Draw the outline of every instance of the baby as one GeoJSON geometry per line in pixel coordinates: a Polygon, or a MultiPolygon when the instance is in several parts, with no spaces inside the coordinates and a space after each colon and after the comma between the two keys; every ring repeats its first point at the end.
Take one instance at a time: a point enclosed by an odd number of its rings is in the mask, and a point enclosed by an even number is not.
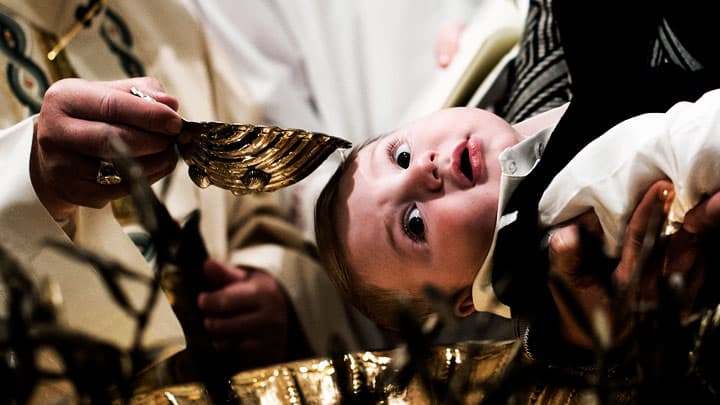
{"type": "MultiPolygon", "coordinates": [[[[497,230],[513,220],[512,215],[500,216],[505,203],[517,184],[525,177],[540,158],[554,125],[550,125],[529,137],[497,116],[480,109],[456,108],[439,111],[356,149],[333,177],[319,198],[316,210],[316,233],[319,250],[324,263],[336,285],[365,314],[383,326],[392,327],[400,296],[408,298],[421,316],[430,312],[430,305],[423,299],[422,288],[427,284],[433,284],[451,297],[455,314],[461,318],[478,309],[509,317],[509,309],[497,301],[492,290],[490,264],[497,230]]],[[[646,114],[621,123],[584,149],[555,179],[544,195],[539,208],[543,226],[552,226],[590,209],[595,209],[606,234],[606,251],[614,254],[626,220],[651,182],[668,177],[677,187],[673,211],[677,221],[705,195],[720,188],[719,162],[705,158],[697,165],[696,157],[720,153],[720,90],[708,93],[695,103],[680,103],[664,114],[646,114]]]]}

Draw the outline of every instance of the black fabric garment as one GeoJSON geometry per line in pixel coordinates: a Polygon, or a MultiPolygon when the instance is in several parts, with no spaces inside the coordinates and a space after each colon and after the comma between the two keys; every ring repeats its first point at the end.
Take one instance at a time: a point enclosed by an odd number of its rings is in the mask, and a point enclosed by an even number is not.
{"type": "Polygon", "coordinates": [[[712,13],[718,6],[709,2],[690,7],[685,3],[652,0],[585,2],[574,0],[554,0],[553,7],[571,79],[572,100],[566,112],[556,127],[540,162],[511,196],[504,213],[518,212],[517,221],[499,231],[493,262],[493,286],[499,299],[511,308],[514,315],[532,316],[549,298],[545,282],[547,267],[547,252],[540,249],[540,242],[544,233],[538,226],[538,203],[542,193],[555,175],[581,148],[619,122],[641,113],[665,111],[676,102],[683,100],[694,101],[708,90],[720,87],[716,68],[718,56],[712,52],[698,52],[697,58],[706,68],[690,72],[670,63],[652,66],[650,62],[659,29],[665,18],[688,50],[697,50],[701,48],[697,41],[719,37],[711,33],[718,30],[714,25],[696,26],[691,14],[712,13]],[[675,8],[692,8],[692,13],[676,17],[675,8]]]}
{"type": "Polygon", "coordinates": [[[496,113],[512,124],[523,121],[535,115],[567,103],[570,99],[570,87],[568,71],[558,29],[551,10],[553,0],[529,0],[528,12],[518,54],[508,68],[509,92],[496,104],[496,113]]]}

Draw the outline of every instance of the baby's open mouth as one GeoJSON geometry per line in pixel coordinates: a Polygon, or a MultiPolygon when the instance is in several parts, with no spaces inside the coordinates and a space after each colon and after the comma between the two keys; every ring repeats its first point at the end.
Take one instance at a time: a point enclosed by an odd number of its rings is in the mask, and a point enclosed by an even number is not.
{"type": "Polygon", "coordinates": [[[460,169],[464,176],[473,182],[473,172],[470,160],[469,151],[466,147],[461,154],[460,169]]]}

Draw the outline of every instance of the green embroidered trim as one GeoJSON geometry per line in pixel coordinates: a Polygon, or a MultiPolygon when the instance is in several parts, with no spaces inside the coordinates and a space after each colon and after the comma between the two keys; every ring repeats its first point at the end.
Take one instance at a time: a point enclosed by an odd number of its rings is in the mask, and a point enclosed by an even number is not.
{"type": "Polygon", "coordinates": [[[25,55],[25,51],[27,44],[27,40],[21,27],[10,16],[0,13],[0,50],[9,60],[6,69],[7,81],[10,88],[19,101],[24,105],[28,107],[32,114],[39,112],[42,98],[49,85],[47,77],[37,64],[36,64],[25,55]],[[20,82],[21,71],[28,75],[24,77],[34,79],[37,94],[31,94],[27,92],[20,82]]]}

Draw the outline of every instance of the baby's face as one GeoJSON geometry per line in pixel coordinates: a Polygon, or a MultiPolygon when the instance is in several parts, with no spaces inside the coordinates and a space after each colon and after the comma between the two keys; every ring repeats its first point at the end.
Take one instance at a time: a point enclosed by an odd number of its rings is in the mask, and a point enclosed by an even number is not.
{"type": "Polygon", "coordinates": [[[498,156],[501,151],[517,142],[518,136],[514,129],[499,117],[479,109],[456,108],[434,113],[370,144],[360,151],[356,160],[340,183],[339,201],[347,201],[338,208],[336,221],[345,256],[353,272],[366,283],[386,289],[418,293],[425,284],[432,283],[450,295],[470,285],[488,251],[494,229],[501,172],[498,156]]]}

